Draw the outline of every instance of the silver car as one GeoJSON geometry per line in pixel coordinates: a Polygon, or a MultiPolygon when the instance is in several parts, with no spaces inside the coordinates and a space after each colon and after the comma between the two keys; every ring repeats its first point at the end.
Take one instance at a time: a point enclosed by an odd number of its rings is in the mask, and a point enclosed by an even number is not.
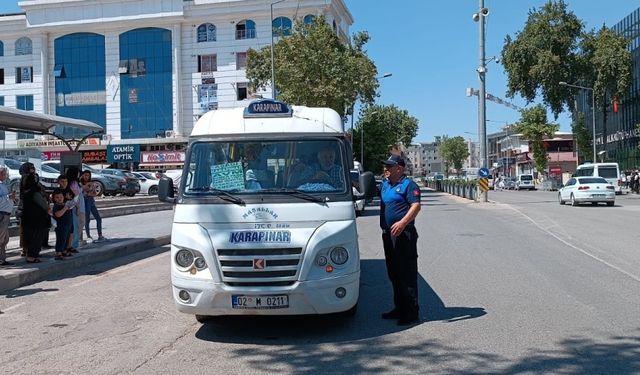
{"type": "Polygon", "coordinates": [[[559,190],[558,197],[559,204],[563,205],[567,202],[571,202],[571,206],[576,206],[581,203],[589,203],[596,205],[599,203],[605,203],[609,206],[614,206],[615,202],[615,187],[602,177],[573,177],[559,190]]]}
{"type": "Polygon", "coordinates": [[[138,179],[140,186],[140,193],[144,194],[153,195],[158,195],[158,189],[159,179],[157,178],[155,173],[149,172],[140,171],[138,172],[132,172],[138,179]]]}

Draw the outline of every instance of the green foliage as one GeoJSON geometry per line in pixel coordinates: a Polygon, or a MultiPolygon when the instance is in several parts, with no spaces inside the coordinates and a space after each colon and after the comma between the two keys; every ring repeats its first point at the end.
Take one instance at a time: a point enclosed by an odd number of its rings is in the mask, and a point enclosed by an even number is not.
{"type": "MultiPolygon", "coordinates": [[[[336,34],[323,16],[319,16],[312,24],[305,24],[298,20],[290,36],[281,38],[274,46],[274,55],[277,90],[279,94],[278,99],[293,104],[320,107],[328,107],[334,109],[343,117],[349,112],[356,100],[368,104],[373,103],[379,86],[376,67],[366,54],[364,46],[369,39],[367,32],[361,32],[353,36],[353,46],[344,43],[336,34]]],[[[253,89],[264,88],[271,82],[271,55],[270,46],[266,46],[258,51],[251,49],[247,51],[247,67],[246,74],[253,89]]]]}
{"type": "Polygon", "coordinates": [[[597,33],[592,31],[584,36],[582,43],[585,78],[585,81],[594,88],[597,105],[604,108],[608,104],[605,100],[607,93],[611,96],[621,97],[627,92],[632,80],[632,60],[630,52],[627,49],[628,40],[610,29],[603,26],[597,33]]]}
{"type": "Polygon", "coordinates": [[[408,111],[400,109],[394,105],[387,106],[379,105],[372,105],[362,109],[360,113],[359,119],[354,128],[353,145],[354,151],[358,160],[364,160],[365,169],[370,171],[377,172],[381,170],[381,166],[380,161],[387,158],[391,147],[401,143],[409,145],[417,134],[418,126],[418,120],[414,117],[409,115],[408,111]],[[360,156],[361,138],[363,130],[364,132],[364,159],[360,156]]]}
{"type": "Polygon", "coordinates": [[[548,154],[544,146],[544,139],[553,137],[554,133],[558,131],[560,125],[553,123],[548,123],[546,108],[542,105],[538,105],[533,107],[521,110],[521,119],[513,125],[513,131],[522,134],[522,137],[530,142],[531,150],[533,153],[536,169],[540,172],[544,171],[547,167],[548,163],[548,154]]]}
{"type": "Polygon", "coordinates": [[[556,117],[563,109],[564,105],[572,106],[572,95],[566,88],[559,85],[559,81],[574,82],[580,77],[579,38],[583,29],[583,23],[571,12],[567,10],[567,5],[562,1],[548,1],[541,9],[532,9],[529,13],[528,19],[523,30],[516,34],[516,38],[506,37],[501,56],[502,62],[508,76],[508,86],[507,95],[512,97],[517,93],[531,103],[538,95],[542,95],[542,102],[549,107],[556,117]]]}
{"type": "Polygon", "coordinates": [[[463,137],[459,136],[450,138],[445,136],[442,141],[439,147],[439,153],[445,164],[445,170],[447,174],[450,167],[456,168],[458,175],[462,169],[463,161],[469,156],[468,147],[463,137]]]}
{"type": "Polygon", "coordinates": [[[574,118],[574,120],[572,123],[572,132],[577,145],[578,155],[581,163],[582,162],[593,159],[592,142],[592,135],[590,131],[586,129],[584,116],[582,113],[578,113],[574,118]]]}

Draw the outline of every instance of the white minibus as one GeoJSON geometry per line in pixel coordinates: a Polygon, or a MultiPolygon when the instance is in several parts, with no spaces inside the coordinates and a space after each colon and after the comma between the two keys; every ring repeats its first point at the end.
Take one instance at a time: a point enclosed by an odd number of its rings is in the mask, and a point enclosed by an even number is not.
{"type": "Polygon", "coordinates": [[[616,194],[621,194],[622,184],[620,176],[620,171],[618,163],[612,162],[607,163],[587,163],[578,166],[575,175],[576,177],[585,176],[595,176],[604,178],[615,187],[616,194]]]}

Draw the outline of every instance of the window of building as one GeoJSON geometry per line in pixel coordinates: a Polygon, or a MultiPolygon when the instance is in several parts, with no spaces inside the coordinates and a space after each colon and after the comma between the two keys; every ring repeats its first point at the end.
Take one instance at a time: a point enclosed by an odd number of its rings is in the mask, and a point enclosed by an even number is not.
{"type": "Polygon", "coordinates": [[[0,69],[0,84],[4,84],[5,83],[4,80],[5,78],[4,69],[0,69]]]}
{"type": "Polygon", "coordinates": [[[4,96],[0,96],[0,106],[4,106],[4,102],[5,102],[4,100],[4,96]]]}
{"type": "Polygon", "coordinates": [[[272,22],[272,30],[273,36],[290,36],[292,28],[292,22],[290,18],[284,17],[276,17],[272,22]]]}
{"type": "Polygon", "coordinates": [[[209,55],[199,55],[198,58],[198,72],[210,72],[217,71],[217,56],[216,54],[213,54],[209,55]]]}
{"type": "Polygon", "coordinates": [[[32,40],[26,37],[22,37],[15,42],[15,55],[31,55],[32,53],[32,40]]]}
{"type": "Polygon", "coordinates": [[[303,22],[305,24],[312,24],[315,20],[316,17],[314,15],[310,14],[305,16],[304,15],[303,22]]]}
{"type": "Polygon", "coordinates": [[[237,83],[237,99],[238,101],[247,99],[248,95],[248,83],[237,83]]]}
{"type": "Polygon", "coordinates": [[[4,45],[2,41],[0,41],[0,56],[4,56],[4,45]]]}
{"type": "MultiPolygon", "coordinates": [[[[16,108],[22,110],[33,111],[33,95],[25,95],[21,96],[16,96],[16,108]]],[[[30,133],[17,132],[17,139],[30,139],[34,138],[34,135],[30,133]]]]}
{"type": "Polygon", "coordinates": [[[16,77],[15,82],[18,83],[33,82],[33,68],[31,67],[17,67],[16,70],[16,77]]]}
{"type": "Polygon", "coordinates": [[[57,78],[65,78],[64,65],[60,64],[56,65],[55,66],[53,72],[54,77],[57,78]]]}
{"type": "Polygon", "coordinates": [[[242,20],[236,24],[236,40],[248,39],[252,39],[256,38],[256,29],[255,22],[251,20],[242,20]]]}
{"type": "Polygon", "coordinates": [[[237,53],[236,54],[236,68],[237,70],[241,69],[245,69],[246,67],[247,53],[245,52],[239,52],[237,53]]]}
{"type": "Polygon", "coordinates": [[[205,23],[197,27],[197,43],[216,41],[216,28],[214,24],[209,23],[205,23]]]}

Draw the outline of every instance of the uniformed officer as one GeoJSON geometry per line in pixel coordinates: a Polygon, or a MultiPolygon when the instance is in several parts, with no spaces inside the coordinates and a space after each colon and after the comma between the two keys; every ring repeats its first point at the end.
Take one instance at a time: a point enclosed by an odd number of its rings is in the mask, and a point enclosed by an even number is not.
{"type": "Polygon", "coordinates": [[[386,160],[382,161],[384,170],[384,178],[380,190],[381,205],[380,214],[380,223],[388,275],[393,287],[394,309],[381,315],[383,319],[398,319],[398,325],[408,325],[419,321],[418,308],[417,271],[417,243],[418,235],[414,223],[416,217],[420,210],[420,190],[416,183],[404,175],[405,163],[404,159],[398,155],[392,155],[386,160]]]}

